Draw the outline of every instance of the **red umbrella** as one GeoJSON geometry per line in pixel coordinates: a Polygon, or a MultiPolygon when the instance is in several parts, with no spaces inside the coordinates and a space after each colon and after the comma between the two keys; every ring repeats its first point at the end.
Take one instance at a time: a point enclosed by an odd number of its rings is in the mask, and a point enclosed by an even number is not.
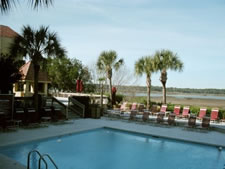
{"type": "Polygon", "coordinates": [[[83,83],[81,79],[80,81],[80,92],[84,91],[83,90],[83,83]]]}
{"type": "Polygon", "coordinates": [[[76,82],[76,92],[82,92],[83,90],[83,84],[82,80],[79,80],[79,78],[76,82]]]}
{"type": "Polygon", "coordinates": [[[76,92],[79,92],[80,90],[80,80],[77,80],[76,83],[76,92]]]}
{"type": "Polygon", "coordinates": [[[117,91],[116,87],[112,87],[112,92],[114,93],[118,92],[117,91]]]}

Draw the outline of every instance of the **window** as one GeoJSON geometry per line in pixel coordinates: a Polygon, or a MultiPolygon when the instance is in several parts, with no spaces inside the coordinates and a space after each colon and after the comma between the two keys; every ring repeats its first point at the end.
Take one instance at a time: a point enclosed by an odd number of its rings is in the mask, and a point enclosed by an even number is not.
{"type": "Polygon", "coordinates": [[[38,91],[42,93],[44,93],[44,83],[38,83],[38,91]]]}
{"type": "Polygon", "coordinates": [[[15,91],[24,91],[24,83],[20,82],[19,82],[17,83],[16,83],[15,87],[15,91]]]}
{"type": "Polygon", "coordinates": [[[31,89],[32,85],[31,84],[27,84],[29,85],[29,92],[31,92],[31,89]]]}

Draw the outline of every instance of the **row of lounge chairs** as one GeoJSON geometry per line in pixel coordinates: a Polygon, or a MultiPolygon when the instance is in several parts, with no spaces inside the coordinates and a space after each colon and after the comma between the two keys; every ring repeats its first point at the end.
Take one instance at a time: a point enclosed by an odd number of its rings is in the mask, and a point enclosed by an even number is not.
{"type": "Polygon", "coordinates": [[[190,113],[190,107],[188,106],[184,106],[182,112],[181,111],[181,107],[179,106],[174,106],[174,108],[173,112],[168,112],[167,109],[167,105],[162,105],[160,109],[160,111],[158,111],[158,107],[157,105],[153,105],[150,111],[145,109],[141,109],[134,108],[133,103],[130,110],[123,110],[123,106],[121,106],[120,110],[109,110],[108,113],[109,117],[125,118],[127,119],[134,120],[141,119],[144,121],[153,120],[151,119],[156,120],[157,123],[163,123],[167,122],[170,125],[176,124],[176,121],[180,121],[177,119],[187,119],[188,121],[188,125],[194,127],[196,124],[196,119],[200,120],[202,123],[202,127],[209,127],[210,123],[210,121],[214,121],[218,120],[219,109],[215,108],[211,110],[210,118],[206,116],[207,109],[205,108],[200,108],[200,110],[197,116],[190,113]]]}
{"type": "MultiPolygon", "coordinates": [[[[183,110],[182,114],[180,114],[181,107],[179,106],[174,106],[174,108],[173,113],[178,117],[184,117],[188,118],[190,115],[190,107],[188,106],[184,107],[183,110]]],[[[211,121],[215,121],[218,120],[219,110],[218,108],[215,108],[211,109],[210,119],[211,121]]],[[[205,117],[206,117],[207,108],[200,108],[200,110],[198,114],[197,119],[201,120],[205,117]]],[[[167,106],[165,105],[164,105],[165,107],[167,106]]]]}
{"type": "MultiPolygon", "coordinates": [[[[110,110],[111,112],[116,113],[121,113],[125,112],[134,111],[142,112],[146,111],[141,103],[138,107],[138,105],[137,103],[133,103],[131,106],[131,109],[127,108],[126,105],[127,104],[126,102],[122,104],[119,110],[110,110]]],[[[190,115],[190,107],[188,106],[184,106],[181,114],[181,107],[179,106],[174,106],[174,108],[173,113],[177,116],[175,117],[182,118],[188,118],[190,115]]],[[[167,110],[167,105],[162,105],[160,109],[160,111],[158,111],[157,105],[153,105],[151,111],[150,109],[150,113],[153,115],[157,115],[160,112],[164,112],[167,116],[169,112],[167,110]]],[[[211,121],[215,121],[218,120],[219,110],[218,108],[214,108],[211,110],[210,119],[211,121]]],[[[200,108],[197,119],[201,119],[206,116],[207,108],[200,108]]]]}

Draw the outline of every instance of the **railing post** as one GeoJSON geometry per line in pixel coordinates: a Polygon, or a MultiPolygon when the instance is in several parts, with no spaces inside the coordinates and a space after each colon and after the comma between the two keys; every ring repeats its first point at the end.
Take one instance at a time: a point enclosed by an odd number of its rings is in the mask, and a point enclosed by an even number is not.
{"type": "Polygon", "coordinates": [[[69,111],[68,113],[69,110],[70,102],[70,97],[68,97],[68,104],[66,108],[66,118],[69,119],[68,115],[69,111]]]}
{"type": "Polygon", "coordinates": [[[83,109],[83,119],[85,116],[85,106],[83,109]]]}
{"type": "Polygon", "coordinates": [[[53,95],[51,98],[52,102],[51,103],[51,107],[53,107],[53,97],[54,99],[53,95]]]}

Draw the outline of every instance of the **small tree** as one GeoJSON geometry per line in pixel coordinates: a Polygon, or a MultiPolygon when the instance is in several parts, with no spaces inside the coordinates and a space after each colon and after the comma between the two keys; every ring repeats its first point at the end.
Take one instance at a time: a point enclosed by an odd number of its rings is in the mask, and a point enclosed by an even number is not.
{"type": "Polygon", "coordinates": [[[118,70],[119,68],[123,63],[124,62],[123,59],[119,59],[117,62],[117,55],[116,51],[103,51],[100,55],[97,62],[97,66],[98,70],[106,72],[107,77],[109,80],[109,90],[111,102],[111,107],[112,105],[112,69],[118,70]]]}
{"type": "Polygon", "coordinates": [[[89,71],[88,68],[83,65],[79,60],[75,59],[70,59],[67,57],[63,57],[61,58],[49,59],[48,62],[48,73],[52,83],[52,86],[55,90],[56,92],[56,89],[64,91],[69,91],[74,92],[75,90],[76,84],[76,80],[79,78],[81,78],[84,84],[84,88],[86,91],[89,90],[89,87],[91,83],[91,76],[89,71]]]}
{"type": "Polygon", "coordinates": [[[154,56],[154,58],[156,65],[156,69],[160,71],[161,73],[160,80],[162,84],[163,90],[163,103],[166,104],[166,90],[167,74],[167,70],[182,71],[183,67],[183,65],[182,61],[178,58],[177,54],[174,54],[172,51],[163,49],[164,50],[158,51],[157,50],[154,56]]]}
{"type": "Polygon", "coordinates": [[[133,76],[133,72],[132,72],[124,65],[120,67],[118,71],[114,71],[113,73],[112,82],[115,87],[116,85],[118,90],[120,86],[127,85],[134,85],[136,83],[137,79],[138,78],[133,76]]]}

